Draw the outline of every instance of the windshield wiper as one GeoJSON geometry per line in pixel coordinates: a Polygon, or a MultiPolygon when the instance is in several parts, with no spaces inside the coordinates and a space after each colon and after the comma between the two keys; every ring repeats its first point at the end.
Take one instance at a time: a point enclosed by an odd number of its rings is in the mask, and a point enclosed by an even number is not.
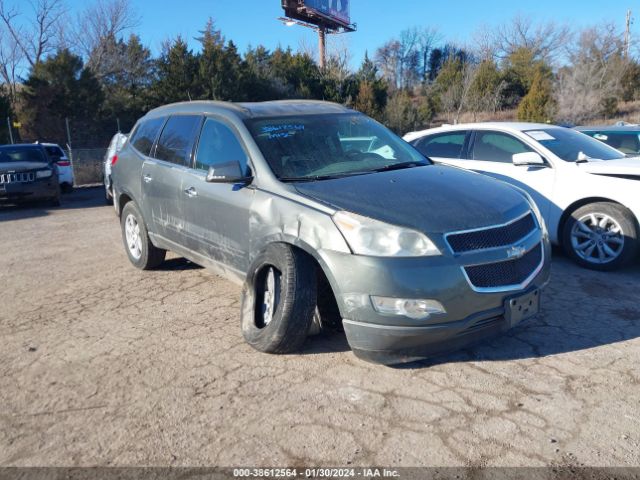
{"type": "Polygon", "coordinates": [[[311,182],[343,178],[351,176],[360,175],[364,174],[369,172],[349,172],[345,173],[328,175],[317,175],[298,177],[279,177],[279,180],[286,183],[307,182],[311,182]]]}
{"type": "Polygon", "coordinates": [[[398,170],[417,167],[430,165],[425,162],[411,161],[407,161],[409,162],[404,162],[393,164],[386,165],[382,167],[373,170],[371,171],[378,172],[382,172],[389,171],[398,170]]]}

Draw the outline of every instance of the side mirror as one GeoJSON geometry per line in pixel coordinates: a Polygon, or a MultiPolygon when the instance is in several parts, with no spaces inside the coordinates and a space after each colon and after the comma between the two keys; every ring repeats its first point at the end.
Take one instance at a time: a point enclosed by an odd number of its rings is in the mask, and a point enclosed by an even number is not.
{"type": "Polygon", "coordinates": [[[232,184],[241,183],[246,184],[251,183],[253,177],[243,173],[240,162],[238,161],[231,161],[226,163],[218,164],[209,168],[206,178],[206,182],[211,183],[227,183],[232,184]]]}
{"type": "Polygon", "coordinates": [[[544,160],[537,152],[523,152],[525,153],[514,154],[512,157],[512,161],[514,165],[519,166],[547,166],[544,160]]]}

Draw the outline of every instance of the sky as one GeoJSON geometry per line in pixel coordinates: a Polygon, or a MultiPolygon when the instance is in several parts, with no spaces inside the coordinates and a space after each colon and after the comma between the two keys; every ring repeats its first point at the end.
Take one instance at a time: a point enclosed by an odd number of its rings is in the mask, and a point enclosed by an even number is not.
{"type": "MultiPolygon", "coordinates": [[[[460,44],[472,43],[474,33],[480,26],[495,26],[508,20],[517,14],[531,17],[537,21],[549,21],[566,22],[578,28],[612,20],[623,29],[627,10],[631,8],[639,20],[632,30],[640,40],[640,0],[537,0],[533,1],[503,0],[386,0],[351,0],[351,18],[359,26],[356,33],[334,36],[339,43],[346,43],[352,55],[352,66],[358,66],[367,50],[371,55],[381,45],[406,28],[416,26],[436,27],[445,39],[460,44]]],[[[287,27],[276,19],[282,15],[281,0],[130,0],[140,18],[140,23],[136,30],[141,36],[144,43],[157,53],[163,40],[181,35],[197,50],[198,44],[194,39],[211,16],[228,41],[232,39],[243,53],[249,45],[262,44],[271,49],[280,46],[296,49],[305,44],[317,51],[317,35],[311,30],[298,26],[287,27]]],[[[67,0],[72,14],[81,10],[88,0],[67,0]]]]}

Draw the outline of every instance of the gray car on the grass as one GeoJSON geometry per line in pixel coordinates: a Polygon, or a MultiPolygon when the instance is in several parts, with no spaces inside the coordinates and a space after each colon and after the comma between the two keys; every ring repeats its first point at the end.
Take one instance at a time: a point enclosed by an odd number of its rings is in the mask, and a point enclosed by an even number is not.
{"type": "Polygon", "coordinates": [[[549,279],[550,250],[547,232],[536,207],[526,193],[505,183],[457,168],[435,165],[383,126],[364,115],[336,104],[307,101],[283,101],[259,103],[188,102],[157,108],[138,121],[112,170],[114,205],[120,216],[124,243],[130,261],[138,268],[149,269],[162,265],[167,249],[243,284],[241,315],[242,333],[249,344],[262,352],[285,353],[299,350],[309,334],[327,329],[343,327],[354,354],[364,359],[390,364],[428,357],[502,332],[538,313],[541,290],[549,279]]]}

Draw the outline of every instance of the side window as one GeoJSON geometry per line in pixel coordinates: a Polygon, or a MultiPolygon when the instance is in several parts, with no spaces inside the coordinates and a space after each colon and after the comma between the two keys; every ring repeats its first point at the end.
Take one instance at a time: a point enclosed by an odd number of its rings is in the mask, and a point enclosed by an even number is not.
{"type": "Polygon", "coordinates": [[[615,132],[613,133],[601,134],[595,137],[596,138],[626,154],[634,154],[639,152],[640,148],[638,134],[635,132],[615,132]],[[598,137],[606,137],[603,139],[598,137]]]}
{"type": "Polygon", "coordinates": [[[177,115],[169,118],[160,136],[156,149],[155,158],[176,164],[186,166],[191,165],[191,155],[196,138],[197,132],[201,122],[201,116],[197,115],[177,115]]]}
{"type": "Polygon", "coordinates": [[[435,135],[424,138],[415,145],[419,152],[428,157],[455,158],[461,158],[467,132],[465,131],[458,131],[435,135]]]}
{"type": "Polygon", "coordinates": [[[131,143],[133,147],[141,153],[147,156],[149,155],[154,142],[164,122],[165,118],[157,118],[142,122],[137,128],[132,138],[131,143]]]}
{"type": "Polygon", "coordinates": [[[247,155],[240,142],[232,130],[224,124],[214,119],[208,118],[205,122],[201,132],[200,139],[196,155],[195,168],[207,171],[210,167],[236,161],[240,162],[242,170],[245,171],[248,161],[247,155]]]}
{"type": "Polygon", "coordinates": [[[499,132],[483,131],[478,131],[476,134],[473,147],[473,160],[479,160],[506,163],[512,163],[512,155],[520,153],[530,152],[534,151],[521,141],[511,135],[499,132]]]}

